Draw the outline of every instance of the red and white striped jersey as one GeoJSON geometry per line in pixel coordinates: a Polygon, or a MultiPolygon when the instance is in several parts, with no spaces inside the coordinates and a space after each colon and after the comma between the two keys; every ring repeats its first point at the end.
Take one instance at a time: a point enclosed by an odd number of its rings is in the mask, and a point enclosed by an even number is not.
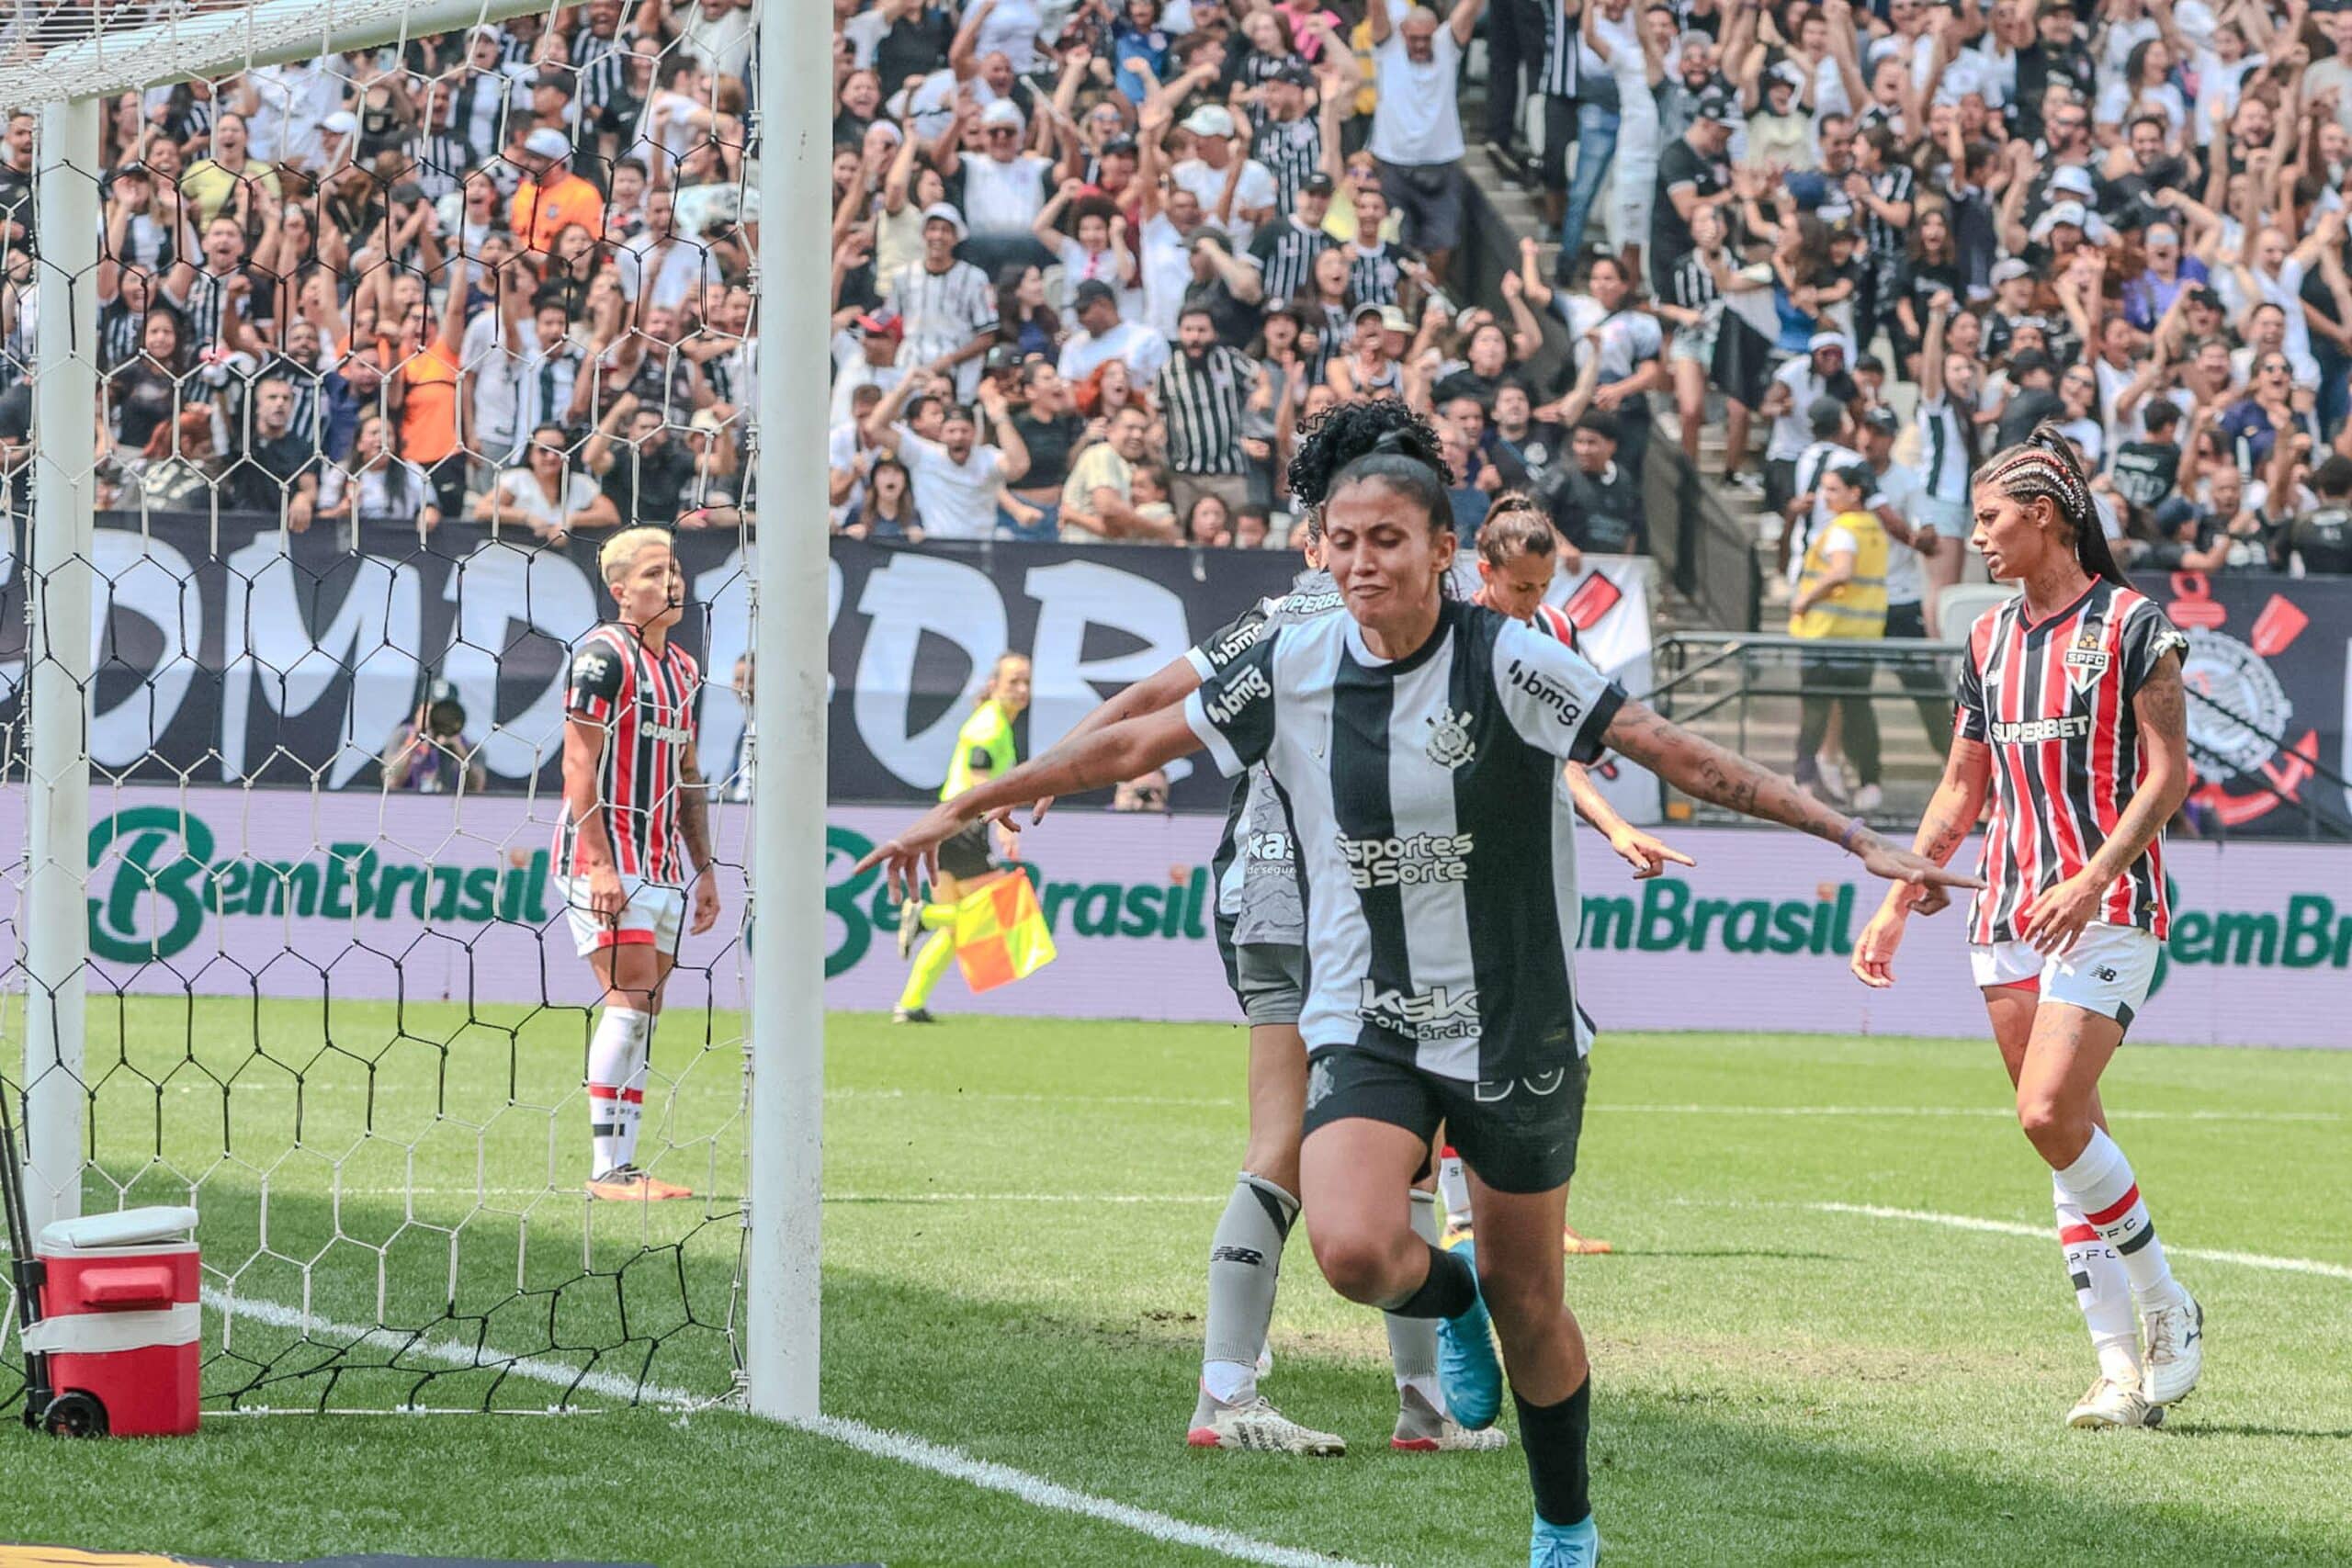
{"type": "MultiPolygon", "coordinates": [[[[628,627],[608,622],[587,635],[574,654],[567,684],[566,713],[601,727],[606,737],[598,763],[597,799],[617,872],[663,886],[681,886],[685,863],[677,840],[678,806],[685,751],[694,739],[695,707],[702,678],[697,662],[673,639],[656,655],[628,627]]],[[[568,803],[556,836],[556,862],[563,875],[585,874],[568,803]]]]}
{"type": "MultiPolygon", "coordinates": [[[[1993,760],[1992,813],[1980,873],[1989,886],[1973,901],[1971,941],[1981,945],[2017,940],[2016,915],[2032,897],[2082,870],[2104,845],[2147,769],[2132,699],[2165,654],[2188,645],[2154,602],[2100,579],[2070,606],[2038,623],[2029,621],[2022,594],[1981,615],[1971,630],[1957,695],[1956,735],[1988,745],[1993,760]]],[[[2159,837],[2110,887],[2097,919],[2165,936],[2168,916],[2159,837]]]]}
{"type": "Polygon", "coordinates": [[[1575,623],[1564,610],[1552,604],[1539,603],[1532,621],[1536,628],[1559,641],[1572,650],[1581,651],[1578,633],[1575,623]]]}

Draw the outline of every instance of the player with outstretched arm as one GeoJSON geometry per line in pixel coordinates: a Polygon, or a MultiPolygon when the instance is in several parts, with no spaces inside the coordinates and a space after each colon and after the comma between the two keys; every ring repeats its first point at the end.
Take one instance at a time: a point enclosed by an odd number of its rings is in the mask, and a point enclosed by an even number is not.
{"type": "Polygon", "coordinates": [[[567,688],[562,809],[554,859],[578,953],[592,964],[604,994],[586,1063],[592,1146],[590,1194],[610,1201],[691,1198],[689,1189],[662,1180],[634,1164],[653,1036],[663,987],[678,955],[691,871],[693,934],[709,931],[719,913],[704,785],[695,748],[695,705],[702,678],[696,662],[670,635],[683,616],[684,581],[667,530],[642,526],[615,534],[599,550],[598,568],[616,605],[616,617],[588,633],[573,654],[567,688]]]}
{"type": "MultiPolygon", "coordinates": [[[[2099,1376],[2066,1416],[2074,1427],[2150,1427],[2197,1385],[2202,1360],[2202,1310],[2173,1277],[2128,1160],[2106,1130],[2098,1080],[2148,994],[2168,919],[2161,832],[2190,788],[2180,661],[2186,640],[2154,603],[2133,591],[2113,559],[2068,438],[2049,425],[1988,461],[1973,487],[1973,542],[1996,581],[2016,581],[2023,591],[1977,619],[1967,638],[1948,768],[1914,840],[1918,853],[1949,862],[1992,798],[1982,863],[1986,885],[1971,911],[1972,963],[2014,1091],[2020,1127],[2053,1172],[2052,1195],[2061,1246],[2099,1362],[2099,1376]]],[[[1940,906],[1935,888],[1894,886],[1859,938],[1850,966],[1867,986],[1887,987],[1907,916],[1940,906]]]]}
{"type": "Polygon", "coordinates": [[[1347,611],[1260,637],[1182,705],[1097,728],[936,808],[866,857],[903,887],[964,825],[1001,807],[1114,784],[1204,749],[1228,775],[1262,760],[1290,809],[1307,889],[1310,991],[1299,1022],[1310,1056],[1300,1190],[1321,1271],[1349,1299],[1439,1323],[1441,1389],[1453,1416],[1476,1430],[1499,1413],[1504,1381],[1487,1320],[1500,1330],[1535,1495],[1531,1562],[1580,1568],[1600,1550],[1588,1496],[1589,1376],[1583,1337],[1563,1302],[1561,1228],[1580,1124],[1589,1023],[1577,1005],[1572,966],[1578,921],[1570,807],[1555,782],[1557,764],[1613,748],[1692,795],[1836,841],[1887,878],[1977,885],[1831,813],[1784,779],[1663,721],[1553,637],[1443,592],[1455,548],[1444,454],[1428,423],[1370,404],[1331,410],[1306,433],[1302,453],[1325,465],[1324,554],[1347,611]],[[1442,1121],[1471,1170],[1479,1219],[1476,1247],[1444,1252],[1411,1229],[1407,1198],[1442,1121]]]}

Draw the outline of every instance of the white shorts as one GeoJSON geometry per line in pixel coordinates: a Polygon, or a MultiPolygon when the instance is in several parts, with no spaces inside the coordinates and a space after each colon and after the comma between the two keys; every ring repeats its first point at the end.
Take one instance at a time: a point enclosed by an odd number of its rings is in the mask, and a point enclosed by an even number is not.
{"type": "Polygon", "coordinates": [[[1972,964],[1977,986],[1987,988],[2011,986],[2038,989],[2041,1000],[2066,1003],[2119,1021],[2127,1028],[2148,997],[2161,945],[2147,931],[2095,922],[2086,927],[2071,951],[2064,956],[2046,956],[2023,941],[1971,946],[1972,964]]]}
{"type": "Polygon", "coordinates": [[[593,912],[587,878],[560,875],[554,879],[565,900],[578,955],[583,957],[621,943],[651,943],[661,954],[675,958],[679,953],[685,902],[684,890],[678,886],[649,884],[642,876],[623,874],[619,879],[628,902],[618,918],[609,919],[593,912]]]}

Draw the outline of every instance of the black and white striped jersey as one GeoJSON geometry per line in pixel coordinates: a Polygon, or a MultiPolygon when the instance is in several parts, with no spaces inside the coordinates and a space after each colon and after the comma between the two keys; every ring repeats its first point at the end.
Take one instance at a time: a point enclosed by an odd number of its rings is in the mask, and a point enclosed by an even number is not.
{"type": "MultiPolygon", "coordinates": [[[[1235,789],[1225,829],[1211,865],[1217,897],[1218,938],[1223,945],[1302,945],[1305,941],[1305,917],[1296,852],[1288,813],[1263,765],[1253,765],[1235,789]]],[[[1329,572],[1317,568],[1299,575],[1286,594],[1263,599],[1187,652],[1188,660],[1204,684],[1278,627],[1304,623],[1339,611],[1341,601],[1329,572]]]]}
{"type": "Polygon", "coordinates": [[[1292,821],[1306,889],[1310,991],[1299,1024],[1308,1048],[1347,1045],[1378,1052],[1433,1076],[1496,1085],[1557,1073],[1589,1048],[1592,1028],[1577,1005],[1572,967],[1581,913],[1575,872],[1573,807],[1559,780],[1559,760],[1594,761],[1624,693],[1577,653],[1532,626],[1449,600],[1428,643],[1405,659],[1385,661],[1368,651],[1353,616],[1334,614],[1262,636],[1186,700],[1189,726],[1228,777],[1261,761],[1292,821]]]}

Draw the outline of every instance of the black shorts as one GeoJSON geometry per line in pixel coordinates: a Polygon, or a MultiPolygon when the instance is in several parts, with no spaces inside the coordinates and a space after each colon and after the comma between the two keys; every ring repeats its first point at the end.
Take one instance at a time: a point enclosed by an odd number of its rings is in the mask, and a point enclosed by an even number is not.
{"type": "Polygon", "coordinates": [[[1574,1174],[1589,1071],[1589,1058],[1582,1057],[1542,1078],[1476,1084],[1430,1074],[1360,1046],[1322,1047],[1310,1053],[1310,1074],[1303,1131],[1310,1136],[1321,1125],[1350,1118],[1363,1118],[1403,1128],[1427,1144],[1443,1122],[1449,1143],[1487,1186],[1510,1194],[1544,1192],[1566,1184],[1574,1174]]]}
{"type": "Polygon", "coordinates": [[[960,881],[969,881],[988,874],[996,869],[989,856],[987,821],[975,820],[939,845],[938,866],[941,873],[960,881]]]}

